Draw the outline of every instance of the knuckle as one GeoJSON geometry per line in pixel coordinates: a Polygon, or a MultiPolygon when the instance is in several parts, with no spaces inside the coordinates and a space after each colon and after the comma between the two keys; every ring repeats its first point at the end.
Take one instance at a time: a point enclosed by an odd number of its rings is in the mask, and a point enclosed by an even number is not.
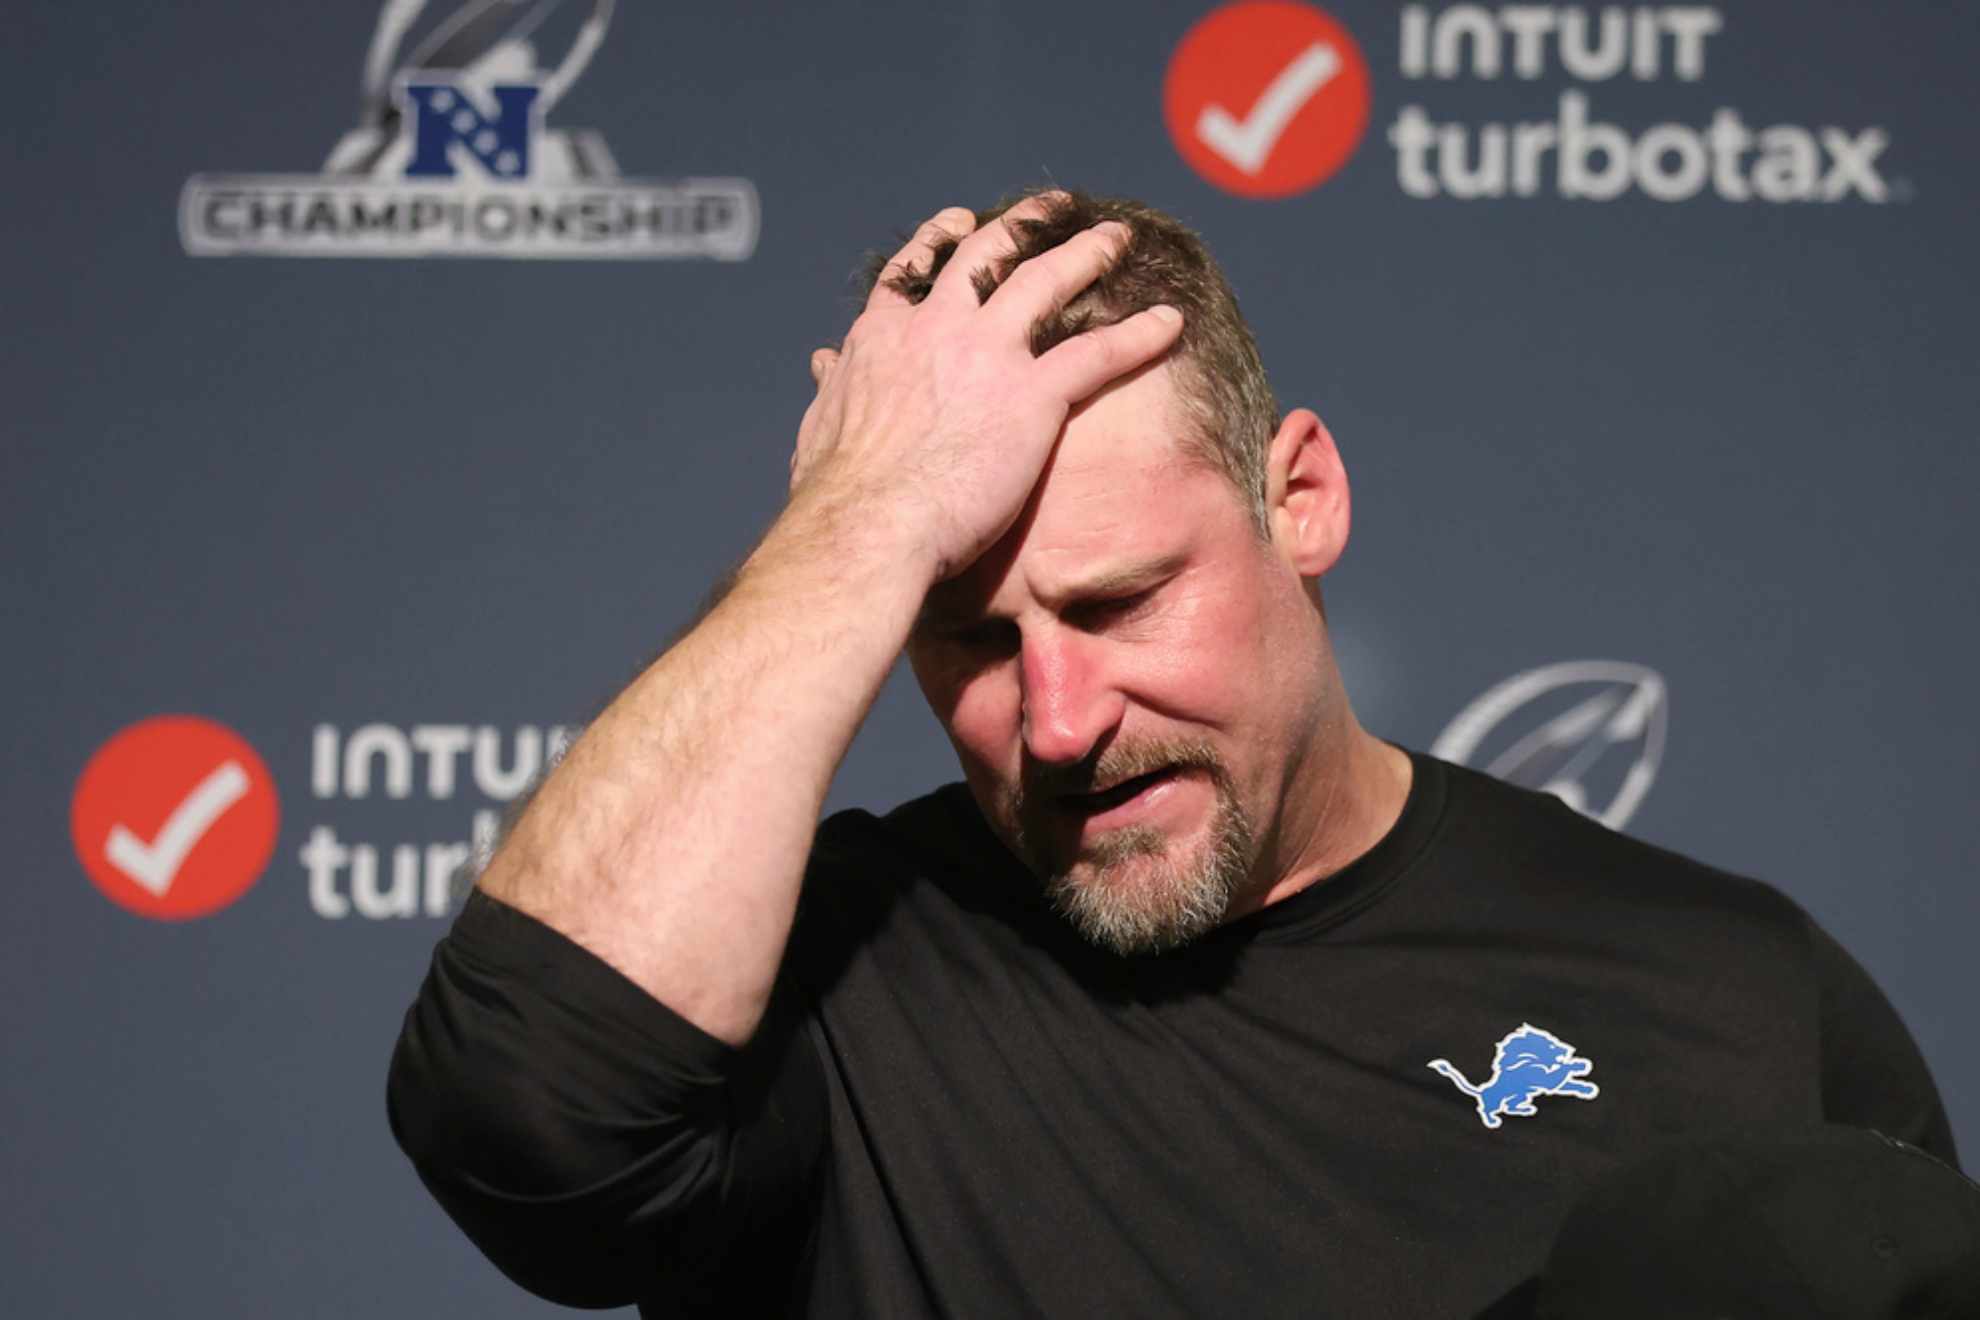
{"type": "Polygon", "coordinates": [[[849,358],[862,346],[877,340],[884,341],[888,328],[896,318],[898,309],[890,305],[883,304],[869,307],[859,315],[848,329],[839,346],[839,353],[842,358],[849,358]]]}

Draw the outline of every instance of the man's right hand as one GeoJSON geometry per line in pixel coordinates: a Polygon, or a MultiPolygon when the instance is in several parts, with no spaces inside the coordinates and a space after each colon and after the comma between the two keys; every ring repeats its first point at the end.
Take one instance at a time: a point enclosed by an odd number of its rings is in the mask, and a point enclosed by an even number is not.
{"type": "Polygon", "coordinates": [[[812,360],[819,391],[802,422],[792,465],[792,511],[812,510],[837,526],[870,522],[906,539],[905,550],[929,586],[965,570],[1013,525],[1035,487],[1071,409],[1109,383],[1161,356],[1179,336],[1183,318],[1171,307],[1157,307],[1073,337],[1037,357],[1029,346],[1034,323],[1079,295],[1124,252],[1131,232],[1119,222],[1104,223],[1020,264],[987,301],[979,301],[971,275],[1008,259],[1017,249],[1010,223],[1042,215],[1050,200],[1032,197],[977,231],[970,211],[950,207],[926,222],[889,263],[840,351],[820,350],[812,360]],[[888,284],[906,268],[928,269],[939,243],[961,240],[925,300],[915,305],[888,284]]]}

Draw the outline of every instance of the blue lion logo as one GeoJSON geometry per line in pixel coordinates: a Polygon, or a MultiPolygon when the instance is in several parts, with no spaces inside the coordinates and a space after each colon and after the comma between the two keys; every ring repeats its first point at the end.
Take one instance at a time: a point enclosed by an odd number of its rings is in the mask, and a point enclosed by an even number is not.
{"type": "Polygon", "coordinates": [[[1582,1079],[1595,1067],[1591,1060],[1577,1057],[1575,1047],[1543,1029],[1524,1023],[1497,1043],[1491,1077],[1481,1086],[1474,1086],[1456,1067],[1441,1057],[1426,1065],[1446,1078],[1475,1101],[1481,1122],[1489,1129],[1500,1128],[1503,1115],[1532,1116],[1537,1112],[1532,1101],[1540,1095],[1556,1095],[1588,1100],[1600,1094],[1597,1084],[1582,1079]]]}

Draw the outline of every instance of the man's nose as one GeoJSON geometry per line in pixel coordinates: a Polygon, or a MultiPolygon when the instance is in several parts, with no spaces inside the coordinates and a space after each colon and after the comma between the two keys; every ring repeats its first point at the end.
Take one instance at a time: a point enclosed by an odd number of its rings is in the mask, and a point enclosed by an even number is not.
{"type": "Polygon", "coordinates": [[[1102,738],[1119,724],[1124,711],[1124,698],[1107,679],[1094,640],[1059,626],[1049,624],[1042,633],[1027,633],[1021,645],[1021,674],[1023,689],[1023,739],[1028,752],[1039,762],[1051,764],[1074,764],[1088,757],[1102,738]]]}

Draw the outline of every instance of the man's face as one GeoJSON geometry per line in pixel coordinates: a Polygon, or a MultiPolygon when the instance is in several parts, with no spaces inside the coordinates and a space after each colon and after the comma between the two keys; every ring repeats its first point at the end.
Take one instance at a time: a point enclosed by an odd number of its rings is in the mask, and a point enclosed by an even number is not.
{"type": "Polygon", "coordinates": [[[954,745],[973,795],[997,834],[1044,879],[1057,905],[1091,940],[1126,954],[1171,947],[1205,932],[1258,885],[1260,858],[1276,844],[1281,812],[1321,709],[1318,622],[1293,568],[1259,539],[1245,504],[1224,476],[1181,454],[1176,439],[1185,423],[1166,365],[1118,381],[1073,414],[1040,487],[1010,533],[964,574],[933,590],[907,650],[924,692],[954,745]]]}

